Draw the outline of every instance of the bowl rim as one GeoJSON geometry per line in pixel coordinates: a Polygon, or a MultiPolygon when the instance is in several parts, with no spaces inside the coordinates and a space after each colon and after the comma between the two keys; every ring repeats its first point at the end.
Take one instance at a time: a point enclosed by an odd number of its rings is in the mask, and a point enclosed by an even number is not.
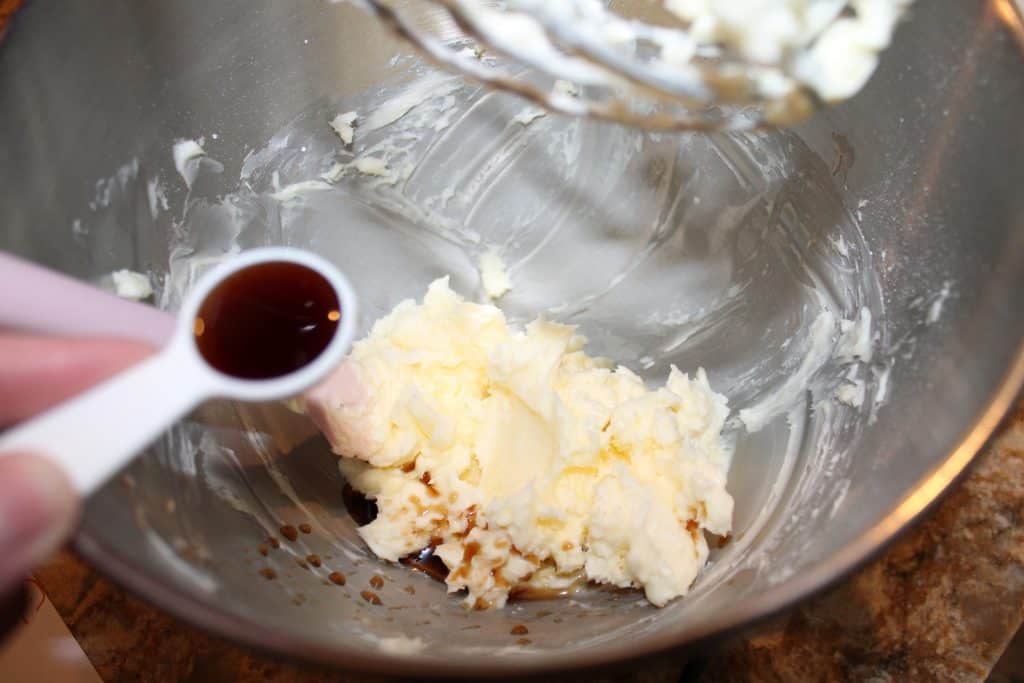
{"type": "Polygon", "coordinates": [[[519,659],[511,658],[499,662],[487,655],[473,655],[455,663],[420,654],[397,657],[378,651],[367,653],[365,649],[340,643],[334,648],[312,643],[252,622],[245,621],[178,588],[162,584],[83,527],[72,541],[76,550],[101,573],[135,596],[183,621],[214,635],[272,656],[297,662],[322,664],[341,670],[379,674],[460,677],[537,674],[623,664],[638,659],[682,651],[697,644],[753,625],[823,591],[873,559],[922,518],[965,473],[969,464],[994,438],[1024,387],[1024,344],[1023,340],[991,398],[953,448],[903,496],[890,512],[859,537],[822,562],[797,574],[794,578],[677,632],[653,636],[640,642],[627,640],[604,646],[599,650],[572,654],[540,653],[519,659]]]}

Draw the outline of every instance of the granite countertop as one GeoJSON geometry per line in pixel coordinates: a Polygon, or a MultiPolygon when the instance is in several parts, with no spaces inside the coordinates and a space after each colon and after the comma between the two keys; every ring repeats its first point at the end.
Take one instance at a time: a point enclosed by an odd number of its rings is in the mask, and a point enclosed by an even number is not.
{"type": "Polygon", "coordinates": [[[25,0],[0,0],[0,40],[3,37],[11,18],[17,9],[18,9],[25,0]]]}
{"type": "MultiPolygon", "coordinates": [[[[667,658],[637,666],[632,672],[606,676],[605,680],[638,681],[745,681],[984,680],[1024,619],[1024,401],[1006,422],[998,439],[977,458],[968,476],[924,521],[877,559],[830,591],[695,660],[681,661],[667,658]]],[[[363,676],[341,674],[284,663],[214,639],[134,599],[100,576],[69,552],[63,552],[35,575],[105,681],[151,680],[301,683],[368,680],[363,676]]],[[[585,680],[563,674],[550,680],[585,680]]]]}

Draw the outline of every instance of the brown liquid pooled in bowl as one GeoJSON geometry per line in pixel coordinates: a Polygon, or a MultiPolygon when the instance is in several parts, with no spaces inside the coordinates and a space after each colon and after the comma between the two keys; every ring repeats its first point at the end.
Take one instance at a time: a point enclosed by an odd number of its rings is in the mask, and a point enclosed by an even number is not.
{"type": "Polygon", "coordinates": [[[580,593],[589,586],[584,579],[578,579],[568,586],[560,588],[549,588],[517,587],[512,590],[509,597],[510,601],[530,601],[553,600],[570,598],[580,593]]]}
{"type": "MultiPolygon", "coordinates": [[[[439,557],[434,554],[435,547],[440,544],[441,539],[432,539],[431,543],[419,551],[400,558],[401,563],[440,582],[444,582],[450,573],[448,568],[439,557]]],[[[346,483],[343,488],[343,501],[350,515],[359,527],[373,522],[378,513],[377,505],[346,483]]],[[[559,599],[570,597],[582,590],[587,582],[580,580],[567,587],[558,589],[518,588],[513,590],[510,595],[510,601],[529,601],[559,599]]]]}
{"type": "Polygon", "coordinates": [[[413,569],[424,573],[436,580],[444,582],[450,572],[447,567],[440,558],[434,555],[435,543],[424,548],[417,553],[410,554],[400,559],[401,563],[413,569]]]}
{"type": "Polygon", "coordinates": [[[375,502],[367,498],[360,492],[356,490],[346,483],[343,487],[342,492],[342,496],[343,502],[347,510],[354,521],[358,526],[364,526],[375,520],[379,511],[375,502]]]}
{"type": "MultiPolygon", "coordinates": [[[[400,559],[401,563],[426,574],[432,578],[442,582],[447,578],[449,571],[447,567],[439,558],[434,555],[434,548],[440,541],[438,540],[417,552],[406,556],[400,559]]],[[[342,493],[343,501],[350,515],[358,526],[364,526],[374,520],[379,512],[375,502],[366,498],[362,493],[345,483],[342,493]]]]}
{"type": "Polygon", "coordinates": [[[220,372],[240,379],[257,380],[281,377],[302,368],[317,358],[334,338],[341,317],[340,304],[333,286],[321,275],[308,267],[288,262],[269,262],[248,267],[226,278],[205,299],[193,325],[195,342],[201,355],[209,365],[220,372]]]}

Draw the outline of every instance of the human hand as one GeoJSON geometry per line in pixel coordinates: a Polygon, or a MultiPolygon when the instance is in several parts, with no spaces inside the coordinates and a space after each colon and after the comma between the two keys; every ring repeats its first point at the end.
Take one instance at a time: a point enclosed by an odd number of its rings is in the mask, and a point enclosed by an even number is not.
{"type": "MultiPolygon", "coordinates": [[[[12,425],[67,399],[150,355],[153,350],[142,344],[117,340],[86,340],[53,338],[0,331],[0,429],[12,425]]],[[[80,501],[62,471],[42,454],[24,453],[0,453],[0,593],[5,593],[18,585],[25,574],[57,548],[73,530],[78,517],[80,501]]]]}

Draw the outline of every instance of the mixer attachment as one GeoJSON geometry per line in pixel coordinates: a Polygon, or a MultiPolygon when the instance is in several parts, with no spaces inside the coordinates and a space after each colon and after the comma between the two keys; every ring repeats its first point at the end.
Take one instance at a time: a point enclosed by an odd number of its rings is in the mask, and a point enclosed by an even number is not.
{"type": "Polygon", "coordinates": [[[844,100],[859,91],[874,70],[910,0],[638,0],[608,4],[599,0],[365,0],[365,4],[391,27],[437,63],[491,86],[521,95],[552,111],[618,122],[653,130],[718,130],[792,125],[825,105],[844,100]],[[493,52],[504,59],[480,58],[493,52]]]}

